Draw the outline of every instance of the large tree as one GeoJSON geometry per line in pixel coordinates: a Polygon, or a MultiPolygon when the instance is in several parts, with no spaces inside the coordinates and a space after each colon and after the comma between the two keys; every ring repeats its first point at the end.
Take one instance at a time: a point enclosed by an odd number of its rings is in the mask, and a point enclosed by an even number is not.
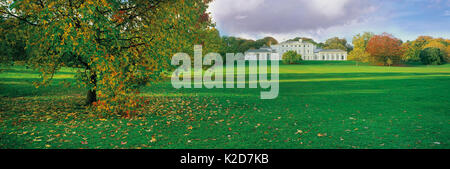
{"type": "Polygon", "coordinates": [[[403,53],[403,50],[401,46],[402,44],[401,40],[398,39],[389,34],[385,33],[382,34],[373,36],[369,41],[367,45],[367,52],[370,53],[369,61],[374,64],[381,64],[386,65],[397,64],[401,62],[401,57],[403,53]]]}
{"type": "Polygon", "coordinates": [[[431,36],[419,36],[416,40],[409,42],[405,42],[407,43],[403,44],[404,52],[402,59],[406,61],[410,61],[415,62],[420,61],[420,53],[422,49],[423,51],[425,44],[426,46],[429,42],[429,41],[433,39],[431,36]]]}
{"type": "Polygon", "coordinates": [[[430,48],[439,48],[442,53],[443,51],[444,57],[446,60],[449,58],[450,58],[450,54],[447,50],[448,46],[448,44],[445,39],[441,38],[435,38],[435,39],[428,40],[430,41],[423,47],[423,49],[430,48]]]}
{"type": "Polygon", "coordinates": [[[440,65],[445,63],[444,54],[445,56],[444,51],[442,51],[438,48],[433,47],[429,47],[421,51],[420,54],[421,62],[426,65],[440,65]]]}
{"type": "Polygon", "coordinates": [[[349,52],[352,50],[352,47],[348,44],[346,39],[342,38],[334,37],[335,38],[331,38],[327,40],[323,46],[324,49],[340,49],[349,52]]]}
{"type": "Polygon", "coordinates": [[[30,35],[27,39],[26,47],[31,51],[29,64],[42,73],[42,84],[48,83],[56,72],[69,62],[80,68],[78,72],[82,78],[81,82],[88,88],[87,103],[91,104],[95,102],[100,104],[100,109],[115,112],[121,111],[121,107],[132,107],[136,105],[130,93],[136,92],[139,86],[158,80],[164,72],[170,69],[169,63],[171,56],[177,52],[193,51],[193,45],[199,43],[206,43],[201,36],[205,31],[211,31],[212,25],[206,11],[209,0],[92,0],[20,0],[10,1],[2,0],[1,14],[9,18],[15,18],[30,25],[30,35]]]}
{"type": "Polygon", "coordinates": [[[0,63],[10,64],[14,61],[23,61],[27,59],[27,53],[25,49],[26,42],[24,39],[27,35],[27,29],[28,25],[22,22],[16,18],[0,17],[0,63]]]}
{"type": "Polygon", "coordinates": [[[351,60],[354,60],[358,62],[368,62],[369,57],[370,55],[366,50],[367,45],[369,41],[374,35],[374,34],[370,32],[366,32],[362,34],[358,34],[353,37],[353,44],[354,48],[353,49],[349,54],[348,58],[351,60]]]}

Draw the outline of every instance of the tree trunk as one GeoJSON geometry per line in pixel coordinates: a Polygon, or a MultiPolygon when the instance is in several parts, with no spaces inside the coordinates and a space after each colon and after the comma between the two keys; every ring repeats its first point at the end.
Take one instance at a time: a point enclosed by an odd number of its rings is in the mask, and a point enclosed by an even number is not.
{"type": "MultiPolygon", "coordinates": [[[[97,99],[96,90],[94,89],[89,89],[87,94],[86,105],[93,105],[91,104],[97,101],[97,99]]],[[[94,85],[95,88],[96,86],[97,79],[96,73],[93,73],[90,78],[90,80],[94,85]]]]}

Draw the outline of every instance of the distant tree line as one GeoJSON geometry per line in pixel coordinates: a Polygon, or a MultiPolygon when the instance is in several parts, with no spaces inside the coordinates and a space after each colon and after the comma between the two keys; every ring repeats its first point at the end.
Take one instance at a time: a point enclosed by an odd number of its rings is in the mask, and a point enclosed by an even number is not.
{"type": "Polygon", "coordinates": [[[220,53],[223,57],[227,53],[245,53],[247,50],[252,49],[258,49],[264,46],[269,46],[278,44],[278,42],[275,38],[271,37],[266,37],[261,39],[255,40],[245,39],[236,37],[228,36],[223,36],[221,40],[223,45],[220,49],[220,53]]]}
{"type": "Polygon", "coordinates": [[[376,65],[397,65],[405,63],[420,62],[424,64],[439,65],[450,61],[450,45],[449,47],[450,39],[434,38],[430,36],[419,36],[416,40],[404,42],[390,34],[386,33],[378,35],[370,32],[366,32],[362,34],[358,34],[353,37],[353,45],[354,49],[349,53],[349,59],[359,62],[367,62],[376,65]]]}

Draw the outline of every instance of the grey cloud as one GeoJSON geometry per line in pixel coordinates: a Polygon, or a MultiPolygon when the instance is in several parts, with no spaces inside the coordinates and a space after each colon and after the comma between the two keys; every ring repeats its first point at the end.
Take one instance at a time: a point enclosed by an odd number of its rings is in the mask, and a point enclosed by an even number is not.
{"type": "Polygon", "coordinates": [[[262,3],[259,3],[256,7],[245,10],[225,10],[227,4],[234,5],[232,1],[228,1],[231,3],[221,3],[216,5],[214,10],[217,14],[212,14],[219,27],[226,32],[233,33],[254,33],[258,32],[263,33],[288,33],[300,30],[309,31],[323,28],[324,29],[334,26],[342,25],[354,21],[358,22],[361,18],[372,6],[369,1],[351,0],[346,0],[326,1],[329,3],[341,3],[338,11],[328,11],[324,8],[320,9],[320,5],[318,6],[311,5],[311,0],[266,0],[262,3]],[[336,13],[336,15],[329,15],[330,13],[336,13]],[[223,8],[225,12],[221,11],[223,8]]]}

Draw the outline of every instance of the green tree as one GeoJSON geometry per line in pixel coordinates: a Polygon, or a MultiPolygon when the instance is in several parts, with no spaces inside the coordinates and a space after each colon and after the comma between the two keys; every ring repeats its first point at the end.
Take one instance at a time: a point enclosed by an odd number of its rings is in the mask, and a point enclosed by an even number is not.
{"type": "Polygon", "coordinates": [[[262,47],[263,46],[269,46],[273,45],[278,44],[278,41],[272,37],[266,37],[262,39],[254,40],[245,39],[234,37],[228,36],[224,36],[223,38],[222,36],[222,42],[223,45],[220,52],[224,57],[226,53],[245,53],[247,50],[252,49],[258,49],[262,47]]]}
{"type": "Polygon", "coordinates": [[[282,57],[282,62],[285,64],[293,64],[297,63],[302,60],[302,56],[300,54],[296,54],[298,53],[294,51],[287,51],[289,52],[285,52],[282,57]]]}
{"type": "Polygon", "coordinates": [[[69,62],[80,68],[79,73],[80,81],[88,88],[87,105],[96,102],[98,109],[110,112],[122,112],[123,108],[136,106],[136,94],[140,86],[159,80],[163,72],[173,69],[169,65],[171,56],[177,52],[192,52],[194,44],[202,43],[201,36],[213,26],[206,11],[209,0],[184,0],[180,1],[172,0],[68,0],[16,0],[9,3],[3,1],[1,8],[2,15],[11,18],[17,18],[22,22],[30,25],[28,31],[32,32],[27,38],[26,47],[31,50],[29,62],[31,66],[42,73],[42,80],[40,84],[47,84],[58,70],[69,62]]]}
{"type": "Polygon", "coordinates": [[[443,51],[438,48],[430,47],[425,49],[420,52],[420,58],[422,63],[426,65],[440,65],[445,63],[445,55],[443,51]]]}
{"type": "Polygon", "coordinates": [[[314,41],[312,38],[302,37],[297,37],[292,39],[286,40],[289,41],[299,41],[301,38],[303,42],[308,42],[313,44],[319,48],[321,48],[325,45],[323,43],[319,43],[314,41]]]}
{"type": "Polygon", "coordinates": [[[25,39],[27,32],[26,32],[28,24],[27,26],[25,23],[20,22],[20,20],[16,18],[5,18],[1,17],[0,20],[0,63],[10,64],[14,61],[25,61],[28,57],[25,47],[26,43],[25,39]]]}
{"type": "Polygon", "coordinates": [[[436,39],[432,39],[422,48],[424,49],[432,47],[434,48],[438,48],[444,53],[444,57],[447,62],[450,57],[450,54],[447,49],[448,49],[448,44],[445,39],[441,38],[434,38],[436,39]]]}
{"type": "Polygon", "coordinates": [[[350,52],[352,48],[347,42],[347,40],[343,38],[344,39],[337,38],[339,37],[333,37],[335,38],[331,38],[327,40],[323,46],[324,49],[340,49],[345,51],[350,52]]]}
{"type": "Polygon", "coordinates": [[[402,56],[402,60],[407,61],[413,62],[417,62],[420,61],[420,53],[424,48],[433,38],[429,36],[420,36],[415,40],[410,42],[406,42],[403,46],[405,52],[404,53],[402,56]]]}
{"type": "Polygon", "coordinates": [[[271,37],[265,37],[265,38],[257,40],[256,42],[258,47],[261,47],[265,45],[265,46],[269,46],[278,44],[278,42],[275,38],[271,37]]]}

